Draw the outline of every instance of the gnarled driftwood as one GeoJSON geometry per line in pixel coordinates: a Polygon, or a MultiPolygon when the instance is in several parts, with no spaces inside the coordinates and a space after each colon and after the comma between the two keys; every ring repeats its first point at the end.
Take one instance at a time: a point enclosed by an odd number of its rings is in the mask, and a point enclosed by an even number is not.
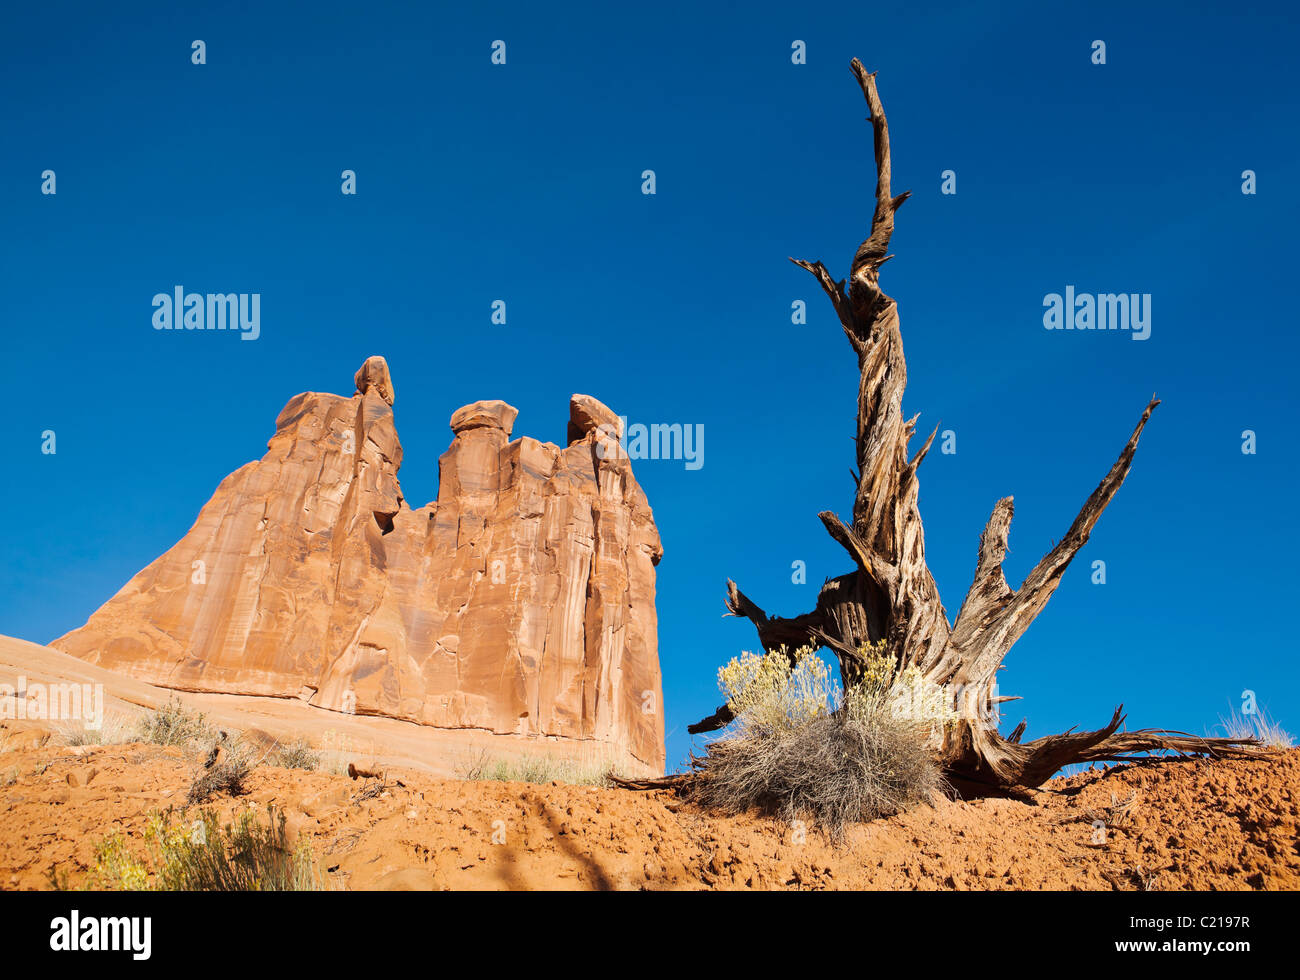
{"type": "MultiPolygon", "coordinates": [[[[1047,603],[1065,571],[1127,475],[1140,437],[1159,400],[1151,399],[1114,465],[1088,499],[1061,541],[1034,567],[1017,590],[1010,589],[1002,570],[1013,509],[1012,497],[998,500],[980,538],[974,579],[951,627],[925,558],[922,522],[917,507],[917,471],[934,441],[934,431],[910,458],[907,451],[917,418],[904,419],[901,404],[907,377],[896,302],[879,287],[880,267],[888,260],[896,213],[909,194],[892,195],[889,130],[874,76],[855,58],[850,66],[867,102],[874,134],[876,180],[875,207],[870,233],[853,258],[847,283],[835,280],[821,262],[790,260],[813,274],[830,299],[858,363],[855,498],[849,524],[829,510],[818,515],[831,537],[843,547],[856,568],[825,583],[813,611],[793,618],[770,617],[729,580],[727,613],[751,620],[766,651],[816,646],[837,656],[845,689],[859,677],[861,648],[882,641],[901,667],[916,665],[927,679],[950,689],[956,721],[946,727],[941,753],[950,778],[961,787],[1034,787],[1069,763],[1118,760],[1138,753],[1165,750],[1188,754],[1238,755],[1251,753],[1254,740],[1206,738],[1155,730],[1122,732],[1122,706],[1102,730],[1055,735],[1022,744],[1023,723],[1007,738],[998,733],[996,704],[1011,699],[997,695],[995,677],[1007,652],[1047,603]]],[[[733,719],[726,705],[688,730],[693,733],[714,731],[733,719]]]]}

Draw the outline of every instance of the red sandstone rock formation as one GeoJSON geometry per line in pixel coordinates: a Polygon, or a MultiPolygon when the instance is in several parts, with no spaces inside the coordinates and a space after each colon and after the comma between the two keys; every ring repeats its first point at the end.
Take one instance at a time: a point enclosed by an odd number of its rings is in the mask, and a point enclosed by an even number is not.
{"type": "Polygon", "coordinates": [[[438,501],[411,511],[396,478],[403,454],[393,421],[393,387],[384,358],[370,357],[356,374],[353,397],[307,392],[292,398],[280,415],[266,455],[226,477],[185,538],[137,575],[82,627],[53,642],[55,648],[154,684],[182,690],[301,698],[326,709],[390,716],[432,726],[593,741],[641,767],[662,772],[665,755],[654,599],[656,566],[662,551],[652,512],[625,456],[598,451],[620,424],[614,413],[588,395],[572,396],[567,448],[510,435],[517,411],[502,401],[475,402],[452,414],[453,443],[441,459],[438,501]]]}

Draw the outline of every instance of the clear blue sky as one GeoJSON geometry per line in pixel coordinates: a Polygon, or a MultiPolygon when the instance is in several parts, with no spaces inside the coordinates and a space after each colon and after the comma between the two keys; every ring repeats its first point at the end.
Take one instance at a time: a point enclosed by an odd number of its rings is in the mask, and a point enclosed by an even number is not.
{"type": "Polygon", "coordinates": [[[1115,457],[1153,391],[1162,398],[1128,479],[1049,606],[1007,659],[1008,727],[1027,714],[1029,736],[1104,723],[1121,700],[1133,725],[1204,731],[1249,688],[1292,730],[1300,724],[1295,614],[1296,353],[1297,15],[1292,4],[798,4],[459,4],[7,4],[0,29],[1,310],[7,385],[0,632],[44,642],[80,624],[132,575],[181,537],[223,476],[263,452],[281,406],[303,389],[347,393],[365,355],[383,353],[393,368],[408,501],[432,500],[451,411],[475,398],[505,398],[521,410],[515,432],[562,442],[571,392],[590,392],[635,421],[704,424],[705,466],[646,460],[635,465],[664,538],[658,604],[671,768],[691,746],[684,727],[716,706],[715,668],[756,641],[748,622],[719,618],[727,576],[774,615],[810,609],[821,581],[848,568],[814,515],[827,507],[848,514],[856,366],[827,303],[787,255],[823,260],[841,276],[869,224],[873,176],[865,106],[846,65],[855,54],[876,71],[894,139],[894,189],[915,194],[901,212],[883,285],[900,303],[910,380],[904,408],[957,433],[957,454],[932,453],[920,471],[929,562],[953,616],[972,575],[979,531],[1000,495],[1017,498],[1007,571],[1013,586],[1062,533],[1115,457]],[[262,294],[261,338],[153,331],[151,297],[174,287],[262,294]],[[1043,297],[1065,289],[1152,294],[1152,338],[1043,330],[1043,297]],[[357,171],[358,195],[340,194],[342,170],[357,171]],[[809,323],[790,323],[793,300],[808,301],[809,323]],[[57,196],[39,193],[43,170],[57,172],[57,196]],[[957,195],[940,195],[940,173],[956,171],[957,195]],[[494,299],[507,301],[507,325],[489,323],[494,299]],[[191,65],[192,40],[207,42],[207,65],[191,65]],[[657,195],[641,194],[642,170],[657,171],[657,195]],[[1242,430],[1256,430],[1258,454],[1242,455],[1242,430]],[[1240,193],[1244,169],[1258,173],[1258,194],[1240,193]],[[45,429],[57,432],[57,456],[39,452],[45,429]],[[490,64],[495,39],[507,41],[507,65],[490,64]],[[1094,559],[1107,562],[1107,585],[1090,583],[1094,559]],[[792,41],[806,41],[808,64],[791,64],[792,41]],[[793,561],[807,562],[808,585],[791,583],[793,561]],[[1093,40],[1107,42],[1107,64],[1091,64],[1093,40]]]}

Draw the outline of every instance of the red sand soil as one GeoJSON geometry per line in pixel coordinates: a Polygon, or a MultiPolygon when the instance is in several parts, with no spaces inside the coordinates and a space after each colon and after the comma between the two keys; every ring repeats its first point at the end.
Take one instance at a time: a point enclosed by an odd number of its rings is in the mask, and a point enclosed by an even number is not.
{"type": "MultiPolygon", "coordinates": [[[[359,889],[1300,889],[1300,848],[1297,844],[1300,797],[1300,749],[1266,762],[1184,761],[1124,766],[1056,780],[1022,799],[948,800],[851,829],[845,842],[836,846],[813,827],[804,833],[777,821],[754,816],[728,818],[702,813],[671,795],[570,785],[451,780],[410,769],[388,768],[383,786],[338,774],[260,767],[252,773],[246,796],[213,800],[224,819],[244,807],[274,804],[288,813],[291,834],[306,833],[334,888],[359,889]]],[[[30,723],[0,723],[0,889],[47,889],[47,870],[55,864],[78,885],[91,867],[95,841],[118,829],[142,852],[141,834],[149,813],[182,802],[197,765],[177,750],[142,744],[69,748],[47,743],[30,723]]]]}

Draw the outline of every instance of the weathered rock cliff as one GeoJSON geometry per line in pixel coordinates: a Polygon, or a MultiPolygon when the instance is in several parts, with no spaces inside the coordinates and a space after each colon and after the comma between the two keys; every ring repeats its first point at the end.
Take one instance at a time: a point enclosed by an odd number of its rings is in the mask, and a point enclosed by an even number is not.
{"type": "Polygon", "coordinates": [[[353,397],[306,392],[291,399],[280,415],[266,455],[227,476],[183,539],[131,580],[81,627],[50,644],[89,661],[158,685],[184,690],[300,698],[323,708],[404,719],[426,725],[586,741],[651,770],[663,771],[664,745],[655,612],[655,566],[662,552],[652,513],[625,457],[597,450],[619,424],[614,413],[590,396],[572,396],[567,448],[524,438],[509,440],[517,411],[502,401],[475,402],[452,414],[453,443],[441,458],[438,502],[409,509],[396,476],[403,456],[393,417],[394,388],[384,358],[371,357],[356,374],[353,397]]]}

